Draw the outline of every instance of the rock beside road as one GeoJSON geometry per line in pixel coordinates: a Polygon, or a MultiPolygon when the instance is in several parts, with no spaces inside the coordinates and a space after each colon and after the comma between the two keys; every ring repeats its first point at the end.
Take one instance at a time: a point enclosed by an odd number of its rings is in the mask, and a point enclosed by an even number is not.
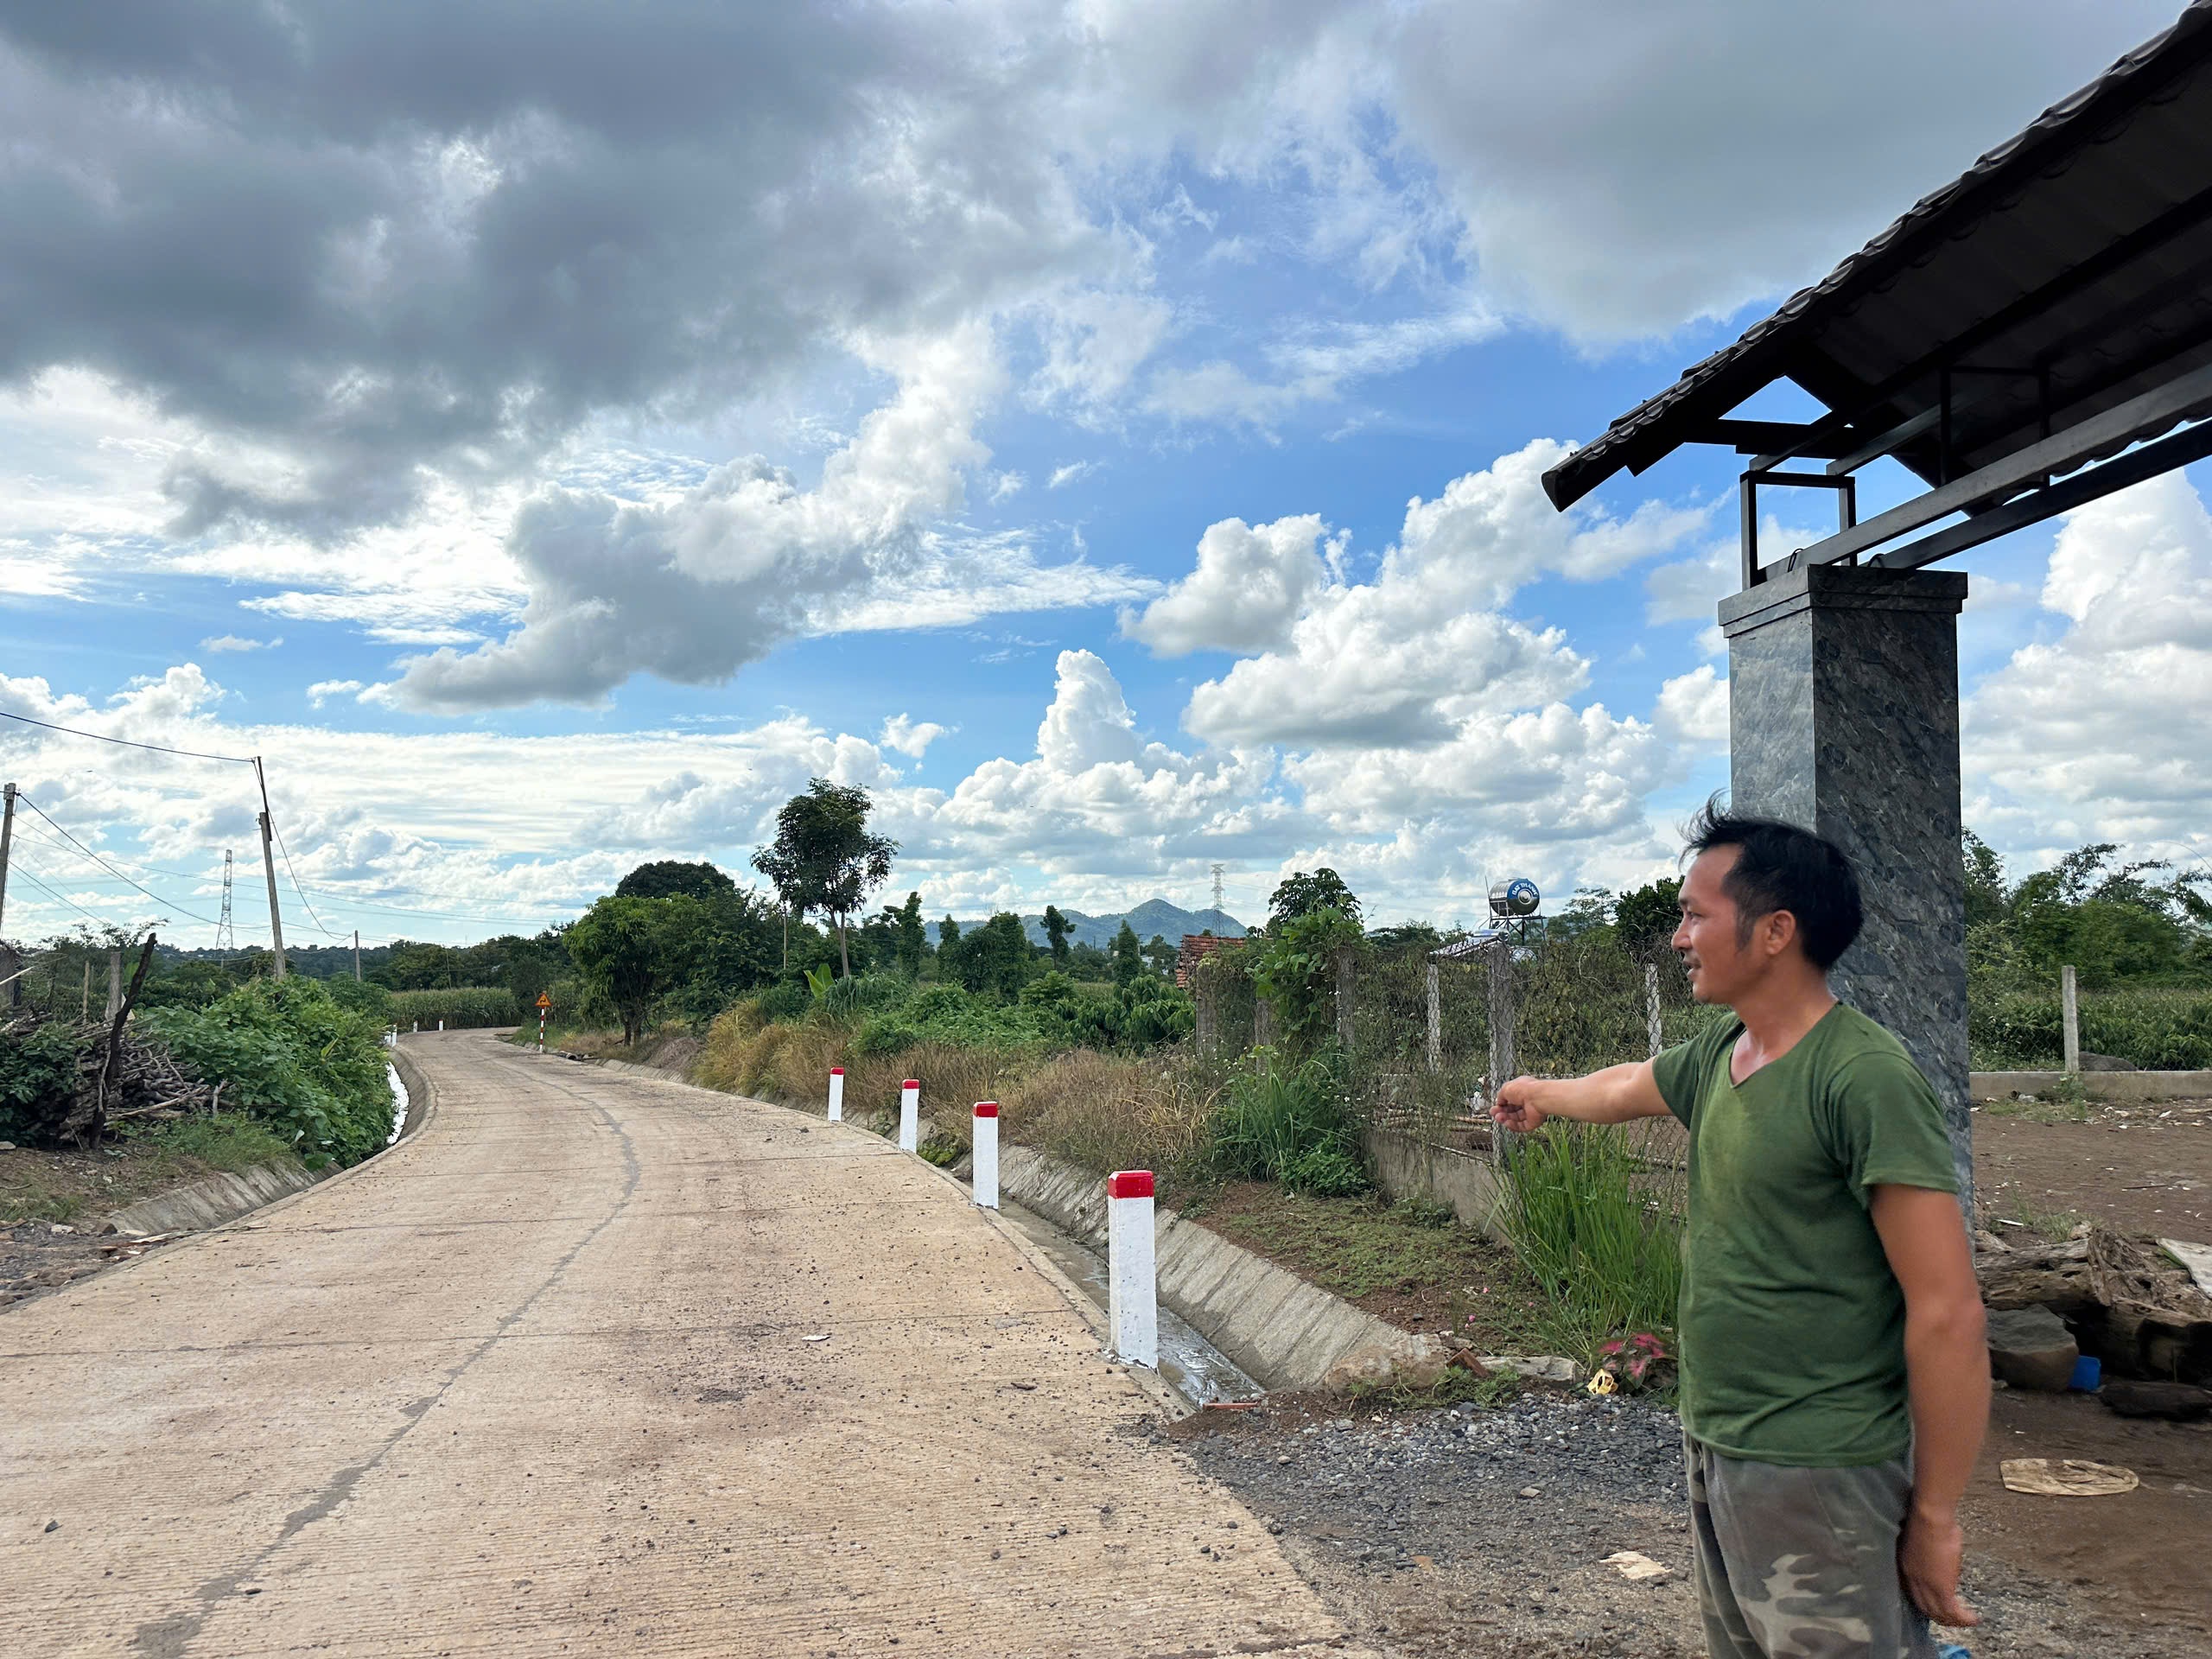
{"type": "Polygon", "coordinates": [[[2065,1324],[2047,1308],[2037,1306],[1991,1312],[1987,1316],[1987,1338],[1993,1375],[2012,1387],[2056,1392],[2068,1389],[2081,1351],[2065,1324]]]}

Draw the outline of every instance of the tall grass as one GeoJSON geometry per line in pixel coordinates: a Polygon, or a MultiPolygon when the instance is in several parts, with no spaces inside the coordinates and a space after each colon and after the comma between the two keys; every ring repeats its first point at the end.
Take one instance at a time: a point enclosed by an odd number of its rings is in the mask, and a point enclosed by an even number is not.
{"type": "Polygon", "coordinates": [[[519,1023],[515,997],[504,988],[456,988],[393,992],[390,999],[391,1017],[403,1031],[417,1023],[425,1029],[435,1029],[441,1020],[448,1029],[468,1029],[510,1026],[519,1023]]]}
{"type": "Polygon", "coordinates": [[[1622,1128],[1554,1121],[1517,1141],[1505,1163],[1501,1219],[1514,1246],[1569,1328],[1590,1348],[1619,1332],[1672,1330],[1675,1321],[1681,1281],[1682,1197],[1678,1179],[1663,1166],[1646,1165],[1622,1128]]]}
{"type": "Polygon", "coordinates": [[[1260,1049],[1233,1076],[1214,1109],[1211,1127],[1215,1164],[1222,1174],[1278,1182],[1292,1191],[1339,1196],[1364,1190],[1369,1182],[1359,1158],[1357,1129],[1335,1066],[1319,1056],[1294,1063],[1276,1051],[1260,1049]]]}

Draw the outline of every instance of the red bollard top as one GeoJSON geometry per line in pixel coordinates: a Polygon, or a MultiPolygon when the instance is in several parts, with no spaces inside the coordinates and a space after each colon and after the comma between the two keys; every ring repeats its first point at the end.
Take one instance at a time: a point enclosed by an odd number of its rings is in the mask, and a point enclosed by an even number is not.
{"type": "Polygon", "coordinates": [[[845,1074],[845,1068],[839,1066],[830,1068],[830,1076],[842,1076],[845,1074]]]}
{"type": "Polygon", "coordinates": [[[919,1080],[909,1078],[905,1080],[902,1084],[902,1089],[906,1090],[918,1090],[921,1086],[919,1080]]]}
{"type": "Polygon", "coordinates": [[[978,1117],[997,1118],[1001,1113],[997,1102],[979,1102],[975,1104],[974,1116],[978,1117]]]}
{"type": "Polygon", "coordinates": [[[1109,1198],[1154,1198],[1155,1185],[1154,1173],[1148,1171],[1122,1171],[1110,1174],[1108,1180],[1108,1195],[1109,1198]]]}

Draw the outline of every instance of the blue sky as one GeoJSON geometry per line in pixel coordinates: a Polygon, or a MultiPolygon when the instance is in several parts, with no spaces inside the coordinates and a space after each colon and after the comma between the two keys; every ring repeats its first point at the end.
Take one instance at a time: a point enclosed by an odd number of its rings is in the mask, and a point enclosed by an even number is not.
{"type": "MultiPolygon", "coordinates": [[[[2133,3],[1776,8],[1740,0],[1586,6],[1572,39],[1537,4],[1088,3],[887,6],[747,18],[716,7],[563,4],[188,6],[140,19],[46,8],[0,10],[0,709],[139,741],[267,757],[278,825],[329,932],[453,938],[569,915],[646,856],[741,864],[780,800],[815,773],[870,786],[931,912],[1203,899],[1216,861],[1243,915],[1290,868],[1333,864],[1383,918],[1466,919],[1493,876],[1628,886],[1669,867],[1673,825],[1725,777],[1726,673],[1710,621],[1732,579],[1733,456],[1692,450],[1560,517],[1534,493],[1536,474],[2161,25],[2169,9],[2133,3]]],[[[1968,817],[2024,867],[2094,835],[2192,861],[2210,853],[2188,719],[2212,701],[2212,534],[2193,482],[2171,479],[1975,554],[1964,647],[1968,817]]],[[[28,821],[8,932],[169,916],[175,938],[200,943],[225,847],[254,855],[250,771],[105,747],[8,723],[0,764],[44,810],[161,895],[150,900],[28,821]]],[[[240,886],[238,937],[266,933],[264,906],[240,886]]]]}

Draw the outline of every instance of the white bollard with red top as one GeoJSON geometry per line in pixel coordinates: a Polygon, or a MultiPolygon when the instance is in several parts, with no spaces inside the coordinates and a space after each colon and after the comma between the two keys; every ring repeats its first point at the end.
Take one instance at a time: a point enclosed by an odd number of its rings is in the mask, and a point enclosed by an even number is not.
{"type": "Polygon", "coordinates": [[[974,1201],[978,1206],[999,1209],[999,1105],[994,1102],[978,1102],[974,1108],[971,1143],[971,1185],[974,1201]]]}
{"type": "Polygon", "coordinates": [[[918,1151],[918,1100],[921,1084],[918,1080],[909,1078],[902,1082],[898,1145],[901,1150],[912,1153],[918,1151]]]}
{"type": "Polygon", "coordinates": [[[1158,1355],[1156,1287],[1154,1249],[1154,1176],[1149,1171],[1122,1171],[1108,1177],[1109,1281],[1109,1328],[1112,1353],[1125,1362],[1156,1368],[1158,1355]]]}
{"type": "Polygon", "coordinates": [[[832,1122],[841,1122],[842,1116],[842,1099],[845,1072],[843,1067],[834,1067],[830,1072],[827,1112],[827,1120],[832,1122]]]}

